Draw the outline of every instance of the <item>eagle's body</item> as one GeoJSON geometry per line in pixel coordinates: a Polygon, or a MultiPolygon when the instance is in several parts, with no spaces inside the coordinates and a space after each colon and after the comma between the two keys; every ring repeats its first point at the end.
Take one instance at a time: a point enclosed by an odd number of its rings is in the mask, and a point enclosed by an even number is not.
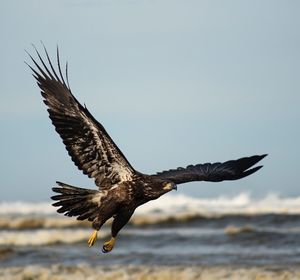
{"type": "Polygon", "coordinates": [[[156,178],[152,176],[140,174],[133,177],[131,181],[126,181],[115,185],[108,189],[100,190],[89,190],[71,186],[60,182],[56,182],[61,188],[53,188],[54,191],[60,193],[60,195],[53,196],[51,199],[60,200],[52,205],[62,207],[57,211],[60,213],[66,213],[67,216],[78,216],[77,219],[82,220],[88,219],[92,224],[95,230],[99,230],[104,223],[114,215],[115,221],[115,225],[118,230],[126,224],[137,207],[151,200],[156,199],[165,193],[173,189],[175,185],[156,178]],[[122,217],[122,221],[119,221],[119,217],[122,217]],[[160,187],[165,184],[165,188],[160,187]]]}
{"type": "Polygon", "coordinates": [[[85,174],[94,179],[99,190],[92,190],[80,188],[57,182],[58,186],[53,188],[54,192],[59,193],[51,198],[56,201],[53,205],[60,207],[57,211],[68,216],[75,216],[80,220],[89,220],[95,230],[88,242],[91,247],[96,240],[97,232],[108,219],[113,217],[112,230],[112,239],[104,243],[103,252],[110,252],[114,245],[116,236],[122,227],[127,223],[137,207],[170,191],[177,188],[177,184],[195,181],[208,181],[217,182],[225,180],[237,180],[258,171],[262,166],[251,168],[266,155],[247,157],[220,163],[191,165],[185,168],[179,168],[150,175],[142,174],[134,169],[110,137],[102,125],[91,115],[89,111],[78,102],[71,92],[68,81],[67,68],[65,79],[60,68],[59,54],[57,49],[57,60],[59,75],[55,70],[45,48],[45,53],[49,64],[48,68],[37,51],[42,67],[30,56],[37,69],[29,66],[32,70],[39,86],[53,124],[63,141],[70,156],[77,167],[85,174]]]}

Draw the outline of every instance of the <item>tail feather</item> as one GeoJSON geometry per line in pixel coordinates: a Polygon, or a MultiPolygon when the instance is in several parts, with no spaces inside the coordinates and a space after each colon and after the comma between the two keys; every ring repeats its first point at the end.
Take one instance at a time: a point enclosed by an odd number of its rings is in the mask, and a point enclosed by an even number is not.
{"type": "Polygon", "coordinates": [[[101,192],[96,190],[91,190],[77,187],[73,186],[60,182],[56,182],[59,187],[54,187],[51,189],[59,195],[52,196],[51,199],[58,202],[51,204],[56,207],[61,207],[57,209],[57,213],[64,213],[65,216],[77,216],[77,220],[83,220],[88,219],[89,221],[93,221],[97,215],[99,209],[98,203],[100,203],[100,198],[101,192]]]}
{"type": "Polygon", "coordinates": [[[66,197],[62,195],[57,195],[59,196],[54,196],[50,197],[54,200],[58,200],[59,201],[51,205],[56,206],[60,206],[65,205],[78,203],[83,202],[84,198],[80,197],[72,196],[68,196],[66,197]]]}

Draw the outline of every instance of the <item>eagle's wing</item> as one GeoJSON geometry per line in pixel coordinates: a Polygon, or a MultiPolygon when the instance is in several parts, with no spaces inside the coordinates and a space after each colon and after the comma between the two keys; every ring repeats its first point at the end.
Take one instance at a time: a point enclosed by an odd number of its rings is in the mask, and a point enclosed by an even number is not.
{"type": "Polygon", "coordinates": [[[41,65],[36,62],[30,54],[29,55],[37,69],[28,65],[34,73],[33,75],[37,81],[38,86],[41,88],[41,93],[44,98],[44,102],[48,107],[49,116],[52,122],[63,141],[69,154],[76,166],[91,178],[94,178],[96,185],[100,188],[105,189],[109,188],[115,184],[124,181],[130,181],[135,171],[100,123],[93,117],[89,111],[78,102],[71,92],[68,81],[67,66],[66,67],[66,83],[62,73],[59,58],[59,53],[57,48],[57,60],[59,75],[56,72],[45,49],[46,54],[49,65],[48,68],[36,49],[41,65]]]}
{"type": "Polygon", "coordinates": [[[235,180],[240,179],[249,175],[259,170],[262,166],[250,168],[266,156],[266,154],[262,155],[256,155],[254,156],[241,158],[237,160],[233,160],[227,161],[223,163],[209,163],[193,165],[190,165],[185,168],[180,167],[176,169],[160,172],[154,175],[162,179],[169,180],[175,183],[175,184],[179,184],[194,181],[206,181],[217,182],[225,180],[235,180]]]}

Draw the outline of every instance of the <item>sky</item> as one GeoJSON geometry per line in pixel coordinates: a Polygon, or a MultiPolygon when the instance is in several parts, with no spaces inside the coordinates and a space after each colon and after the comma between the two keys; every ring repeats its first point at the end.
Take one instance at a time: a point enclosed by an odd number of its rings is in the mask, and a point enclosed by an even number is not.
{"type": "Polygon", "coordinates": [[[1,130],[0,161],[1,178],[0,201],[46,201],[51,195],[51,188],[57,180],[81,187],[94,188],[93,181],[81,173],[71,161],[59,137],[51,124],[37,86],[24,61],[30,62],[25,50],[34,55],[33,44],[42,52],[41,40],[45,45],[51,57],[55,58],[56,45],[60,47],[61,61],[68,61],[70,85],[73,93],[103,125],[130,162],[139,171],[151,174],[162,170],[199,163],[224,161],[257,154],[270,154],[263,161],[264,168],[251,176],[234,182],[211,183],[199,182],[179,186],[177,193],[201,197],[230,196],[245,192],[258,197],[273,193],[283,196],[299,196],[300,91],[299,68],[300,62],[299,1],[256,0],[252,1],[194,0],[61,0],[46,1],[34,0],[20,1],[0,1],[0,30],[1,34],[0,55],[0,126],[1,130]]]}

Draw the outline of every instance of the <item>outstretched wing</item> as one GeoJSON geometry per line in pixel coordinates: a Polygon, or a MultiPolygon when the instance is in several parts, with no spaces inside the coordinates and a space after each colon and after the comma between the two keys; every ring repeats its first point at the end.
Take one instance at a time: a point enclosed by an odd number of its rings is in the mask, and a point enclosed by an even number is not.
{"type": "Polygon", "coordinates": [[[33,75],[37,81],[38,86],[41,88],[41,93],[44,99],[44,103],[48,106],[49,117],[63,141],[70,156],[77,167],[85,174],[94,179],[97,186],[104,189],[108,188],[117,183],[131,180],[135,172],[133,168],[105,130],[103,126],[93,117],[89,111],[78,102],[71,92],[68,81],[67,64],[66,67],[66,84],[61,69],[58,48],[57,49],[57,60],[59,75],[56,72],[44,47],[48,63],[48,68],[37,50],[35,50],[41,63],[41,66],[33,58],[29,53],[29,55],[34,64],[36,69],[28,65],[34,73],[33,75]]]}
{"type": "Polygon", "coordinates": [[[225,180],[237,180],[252,174],[261,168],[261,166],[250,168],[266,156],[266,154],[263,155],[256,155],[254,156],[241,158],[237,160],[233,160],[227,161],[223,163],[209,163],[193,165],[190,165],[185,168],[179,167],[179,168],[161,172],[159,172],[154,176],[158,177],[162,179],[169,180],[175,183],[175,184],[179,184],[194,181],[204,181],[219,182],[225,180]]]}

